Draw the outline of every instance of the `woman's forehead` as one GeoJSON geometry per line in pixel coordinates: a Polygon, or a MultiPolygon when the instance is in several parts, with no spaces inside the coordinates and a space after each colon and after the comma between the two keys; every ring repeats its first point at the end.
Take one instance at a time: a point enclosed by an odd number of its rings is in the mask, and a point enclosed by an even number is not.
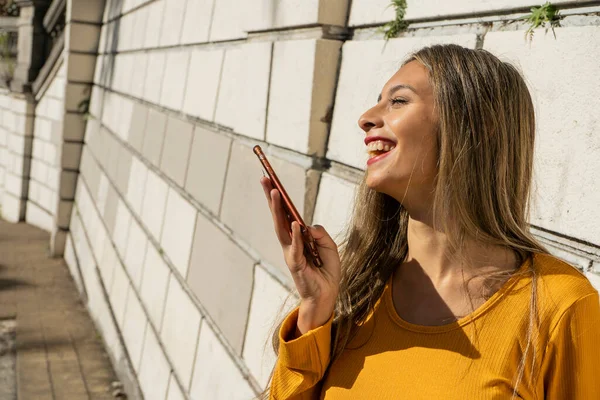
{"type": "Polygon", "coordinates": [[[391,77],[385,85],[382,92],[383,93],[391,88],[401,85],[409,86],[415,89],[416,93],[421,96],[426,96],[432,92],[432,89],[427,68],[417,61],[413,60],[404,65],[391,77]]]}

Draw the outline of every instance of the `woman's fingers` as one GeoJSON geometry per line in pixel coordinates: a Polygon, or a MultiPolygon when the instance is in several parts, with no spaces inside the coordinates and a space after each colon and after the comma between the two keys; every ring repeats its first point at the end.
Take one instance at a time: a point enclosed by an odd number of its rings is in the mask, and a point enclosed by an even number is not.
{"type": "Polygon", "coordinates": [[[273,216],[276,233],[281,244],[285,246],[290,246],[292,242],[290,235],[289,224],[288,220],[285,213],[282,202],[281,196],[278,190],[274,189],[270,191],[271,199],[271,209],[273,216]]]}
{"type": "Polygon", "coordinates": [[[269,207],[271,207],[271,199],[270,192],[273,187],[269,178],[263,176],[260,180],[262,187],[268,202],[269,207]]]}
{"type": "Polygon", "coordinates": [[[327,232],[323,226],[316,224],[316,225],[308,227],[310,233],[320,247],[338,251],[337,250],[337,246],[335,242],[327,232]]]}
{"type": "Polygon", "coordinates": [[[278,239],[282,245],[287,246],[291,245],[291,242],[289,222],[286,216],[280,194],[278,190],[274,189],[270,179],[266,177],[262,177],[260,181],[268,201],[268,204],[272,215],[274,226],[278,239]]]}
{"type": "Polygon", "coordinates": [[[304,246],[302,236],[300,230],[300,226],[298,222],[294,221],[291,226],[292,228],[292,242],[290,248],[290,254],[292,263],[289,266],[291,272],[295,272],[303,267],[305,263],[305,260],[303,252],[304,250],[304,246]]]}

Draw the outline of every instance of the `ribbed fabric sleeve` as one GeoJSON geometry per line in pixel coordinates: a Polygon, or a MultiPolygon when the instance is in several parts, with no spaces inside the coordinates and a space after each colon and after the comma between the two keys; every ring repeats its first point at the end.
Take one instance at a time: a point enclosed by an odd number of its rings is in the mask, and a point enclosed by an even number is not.
{"type": "Polygon", "coordinates": [[[565,312],[551,334],[545,355],[542,369],[545,389],[545,400],[557,400],[570,399],[577,400],[600,399],[600,381],[597,376],[600,369],[600,301],[598,293],[593,293],[578,300],[569,308],[565,312]]]}
{"type": "Polygon", "coordinates": [[[279,332],[280,343],[279,348],[279,356],[274,370],[270,393],[270,399],[277,400],[310,400],[320,398],[319,382],[322,378],[329,363],[331,343],[331,328],[333,320],[333,314],[324,325],[307,332],[299,337],[293,338],[297,325],[299,308],[296,308],[287,316],[282,325],[279,332]]]}

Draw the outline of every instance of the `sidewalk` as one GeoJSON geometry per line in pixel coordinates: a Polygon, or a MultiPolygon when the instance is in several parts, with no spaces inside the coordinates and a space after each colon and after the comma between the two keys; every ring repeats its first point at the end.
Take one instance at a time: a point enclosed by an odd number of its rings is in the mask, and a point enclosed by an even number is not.
{"type": "Polygon", "coordinates": [[[117,380],[100,338],[84,306],[79,299],[79,295],[63,259],[51,259],[48,254],[49,234],[37,228],[24,224],[11,224],[0,220],[0,319],[16,319],[16,388],[19,400],[46,400],[113,399],[110,387],[112,382],[117,380]]]}

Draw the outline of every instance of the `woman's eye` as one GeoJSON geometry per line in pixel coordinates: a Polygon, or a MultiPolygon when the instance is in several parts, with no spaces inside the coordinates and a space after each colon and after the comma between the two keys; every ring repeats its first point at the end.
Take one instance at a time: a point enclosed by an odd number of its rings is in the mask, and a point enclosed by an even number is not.
{"type": "Polygon", "coordinates": [[[390,101],[392,105],[399,104],[403,104],[407,103],[407,100],[403,98],[394,98],[390,100],[390,101]]]}

